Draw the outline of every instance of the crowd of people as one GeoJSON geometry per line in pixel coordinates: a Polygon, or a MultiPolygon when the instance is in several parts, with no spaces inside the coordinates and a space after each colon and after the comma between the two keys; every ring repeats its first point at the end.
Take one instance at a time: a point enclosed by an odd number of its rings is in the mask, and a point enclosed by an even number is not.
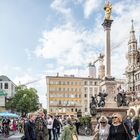
{"type": "Polygon", "coordinates": [[[12,131],[14,133],[18,132],[17,131],[21,133],[25,132],[24,131],[24,125],[25,119],[23,118],[14,118],[4,117],[0,117],[0,133],[4,135],[4,136],[8,136],[10,131],[12,131]]]}
{"type": "MultiPolygon", "coordinates": [[[[9,131],[18,132],[20,132],[24,134],[24,135],[21,140],[58,140],[59,137],[59,140],[78,140],[79,128],[79,123],[78,119],[75,118],[76,121],[73,121],[73,118],[69,118],[69,117],[63,119],[59,116],[54,116],[48,115],[46,116],[42,110],[40,110],[34,113],[29,113],[27,117],[26,118],[10,119],[5,117],[1,118],[0,119],[0,133],[2,133],[6,135],[9,135],[9,131]]],[[[95,128],[93,130],[92,128],[93,137],[92,135],[92,140],[132,140],[135,138],[136,140],[140,140],[139,125],[139,118],[133,118],[129,116],[128,116],[124,119],[122,119],[122,116],[118,113],[116,113],[111,116],[107,117],[103,115],[97,120],[97,124],[95,128]]]]}
{"type": "Polygon", "coordinates": [[[70,118],[66,119],[65,117],[62,121],[61,117],[57,116],[53,116],[49,115],[46,117],[44,113],[41,111],[37,112],[39,113],[30,113],[28,118],[30,118],[25,122],[24,129],[24,135],[23,140],[58,140],[59,136],[60,138],[61,140],[70,140],[78,138],[77,131],[75,126],[70,118]],[[60,137],[60,133],[63,128],[63,130],[63,132],[60,137]],[[64,129],[63,127],[65,125],[64,129]]]}

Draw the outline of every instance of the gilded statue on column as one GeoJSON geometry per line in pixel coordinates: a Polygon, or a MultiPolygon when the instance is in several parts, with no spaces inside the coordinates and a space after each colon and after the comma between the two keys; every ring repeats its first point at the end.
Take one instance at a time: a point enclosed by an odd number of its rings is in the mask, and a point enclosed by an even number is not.
{"type": "Polygon", "coordinates": [[[111,13],[112,9],[112,5],[108,2],[110,1],[106,2],[104,9],[105,11],[105,19],[110,20],[111,13]]]}

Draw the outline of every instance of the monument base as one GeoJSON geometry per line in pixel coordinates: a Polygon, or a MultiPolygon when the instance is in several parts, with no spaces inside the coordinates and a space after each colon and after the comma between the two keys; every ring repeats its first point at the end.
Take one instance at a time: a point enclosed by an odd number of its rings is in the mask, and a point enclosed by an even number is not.
{"type": "Polygon", "coordinates": [[[116,108],[112,107],[114,108],[97,108],[97,113],[99,116],[104,115],[107,117],[111,117],[114,113],[119,113],[123,116],[121,117],[124,118],[127,116],[127,110],[130,108],[126,107],[114,107],[116,108]]]}

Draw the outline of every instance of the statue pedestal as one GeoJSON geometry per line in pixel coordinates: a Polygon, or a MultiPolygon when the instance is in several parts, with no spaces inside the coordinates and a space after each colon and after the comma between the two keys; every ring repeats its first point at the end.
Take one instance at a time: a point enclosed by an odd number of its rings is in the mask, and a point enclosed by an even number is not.
{"type": "Polygon", "coordinates": [[[100,86],[103,92],[104,91],[109,95],[106,97],[105,104],[105,108],[112,108],[115,107],[113,108],[117,107],[117,104],[114,99],[116,96],[117,88],[117,84],[115,80],[115,78],[105,78],[105,80],[100,83],[100,86]]]}
{"type": "Polygon", "coordinates": [[[127,110],[130,108],[126,107],[114,107],[110,108],[112,107],[108,108],[104,107],[105,108],[97,108],[97,113],[99,116],[104,115],[107,117],[111,117],[113,115],[111,114],[117,113],[121,114],[123,119],[124,118],[125,118],[127,114],[127,110]]]}

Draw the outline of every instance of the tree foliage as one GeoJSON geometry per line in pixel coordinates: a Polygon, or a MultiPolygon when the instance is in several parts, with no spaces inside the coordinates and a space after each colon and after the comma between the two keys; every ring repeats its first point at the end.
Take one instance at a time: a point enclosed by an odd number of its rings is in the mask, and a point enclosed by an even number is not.
{"type": "Polygon", "coordinates": [[[80,118],[80,123],[81,125],[85,125],[88,124],[89,125],[91,121],[91,117],[89,116],[85,116],[80,118]]]}
{"type": "Polygon", "coordinates": [[[39,99],[38,95],[37,94],[37,90],[33,88],[29,88],[25,87],[23,88],[22,86],[18,86],[16,89],[16,93],[13,98],[10,99],[6,104],[6,109],[11,109],[13,111],[21,112],[22,115],[24,115],[30,112],[35,111],[38,109],[39,99]]]}

